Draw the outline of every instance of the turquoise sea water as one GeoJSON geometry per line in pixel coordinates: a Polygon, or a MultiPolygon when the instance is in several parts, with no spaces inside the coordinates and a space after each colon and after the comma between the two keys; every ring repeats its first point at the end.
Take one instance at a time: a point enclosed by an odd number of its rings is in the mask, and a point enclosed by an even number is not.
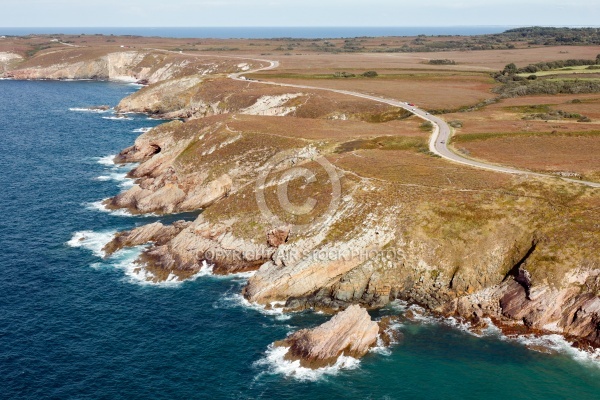
{"type": "MultiPolygon", "coordinates": [[[[155,217],[132,217],[101,212],[92,203],[122,191],[124,171],[109,164],[106,157],[132,144],[137,134],[133,130],[158,124],[138,114],[127,120],[113,120],[110,113],[102,114],[68,110],[98,104],[114,105],[136,87],[130,85],[98,82],[32,82],[0,81],[0,311],[0,398],[111,399],[185,398],[200,399],[405,399],[453,398],[578,399],[600,398],[600,366],[555,339],[556,355],[533,352],[517,341],[506,340],[492,331],[481,339],[442,322],[429,319],[401,322],[402,341],[386,351],[369,353],[358,365],[323,375],[298,374],[298,370],[269,361],[269,345],[293,330],[314,326],[326,320],[327,316],[307,312],[290,316],[269,315],[243,304],[238,294],[245,278],[217,278],[204,275],[191,282],[158,286],[143,284],[131,273],[130,262],[136,251],[124,252],[105,262],[93,253],[112,231],[129,228],[159,219],[155,217]]],[[[400,313],[403,307],[397,305],[373,315],[400,313]]],[[[161,219],[165,221],[195,217],[191,214],[161,219]]]]}

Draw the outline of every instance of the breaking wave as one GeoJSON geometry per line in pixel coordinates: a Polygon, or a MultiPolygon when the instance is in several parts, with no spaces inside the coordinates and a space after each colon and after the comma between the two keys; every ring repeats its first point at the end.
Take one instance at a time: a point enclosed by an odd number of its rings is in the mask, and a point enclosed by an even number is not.
{"type": "Polygon", "coordinates": [[[278,374],[293,378],[302,381],[317,381],[327,376],[331,376],[339,374],[343,370],[350,370],[357,369],[360,364],[360,360],[349,356],[340,356],[334,365],[316,369],[306,368],[301,366],[298,360],[294,361],[286,360],[285,356],[290,348],[284,347],[277,347],[271,344],[265,353],[265,357],[254,363],[255,367],[268,369],[260,374],[278,374]]]}
{"type": "Polygon", "coordinates": [[[505,335],[500,328],[495,325],[491,319],[487,318],[481,320],[486,323],[486,328],[475,332],[471,323],[452,317],[442,317],[431,315],[423,308],[417,305],[409,305],[405,302],[397,301],[390,305],[392,309],[402,310],[402,312],[409,310],[411,311],[411,320],[421,324],[442,324],[453,328],[477,337],[494,337],[500,340],[516,343],[525,346],[530,350],[540,352],[555,353],[568,356],[578,362],[588,365],[592,365],[596,367],[600,367],[600,349],[595,349],[590,351],[584,350],[574,347],[572,343],[559,334],[535,335],[536,334],[516,335],[505,335]]]}
{"type": "Polygon", "coordinates": [[[274,302],[270,303],[270,307],[266,307],[260,304],[250,302],[239,293],[227,294],[218,302],[213,306],[216,308],[227,308],[242,307],[254,310],[266,316],[274,316],[276,320],[283,321],[291,319],[293,317],[289,313],[285,313],[283,308],[284,302],[274,302]]]}
{"type": "Polygon", "coordinates": [[[95,232],[87,230],[85,231],[81,231],[74,233],[71,239],[67,243],[70,247],[79,248],[84,248],[92,252],[96,257],[104,257],[105,255],[103,249],[106,244],[111,241],[116,231],[95,232]]]}
{"type": "Polygon", "coordinates": [[[89,108],[71,107],[73,108],[69,108],[69,111],[77,112],[81,112],[100,113],[108,113],[113,111],[112,108],[107,109],[89,108]]]}
{"type": "MultiPolygon", "coordinates": [[[[93,263],[90,266],[95,269],[111,268],[121,270],[124,274],[126,282],[142,285],[150,285],[160,287],[176,287],[187,281],[193,281],[203,276],[207,276],[207,271],[203,268],[196,274],[185,280],[180,280],[176,275],[172,273],[163,281],[154,281],[155,276],[136,262],[139,256],[146,247],[145,245],[122,249],[116,252],[109,257],[99,262],[93,263]]],[[[95,232],[91,231],[80,231],[73,234],[73,236],[66,244],[71,247],[78,248],[83,248],[90,251],[95,256],[103,259],[106,255],[103,249],[112,239],[116,231],[95,232]]]]}
{"type": "Polygon", "coordinates": [[[151,127],[143,127],[139,128],[132,130],[133,133],[145,133],[151,130],[153,128],[151,127]]]}
{"type": "Polygon", "coordinates": [[[114,159],[116,156],[114,153],[113,155],[109,155],[102,157],[100,157],[96,158],[97,162],[102,165],[107,166],[115,166],[114,159]]]}
{"type": "MultiPolygon", "coordinates": [[[[85,203],[85,207],[89,210],[93,210],[111,214],[111,215],[115,216],[128,217],[132,217],[137,216],[130,213],[129,211],[122,209],[113,210],[106,207],[104,203],[108,198],[101,200],[95,202],[85,203]]],[[[139,216],[154,216],[154,214],[145,214],[139,216]]]]}
{"type": "Polygon", "coordinates": [[[134,118],[123,116],[106,116],[101,118],[111,120],[131,120],[134,118]]]}

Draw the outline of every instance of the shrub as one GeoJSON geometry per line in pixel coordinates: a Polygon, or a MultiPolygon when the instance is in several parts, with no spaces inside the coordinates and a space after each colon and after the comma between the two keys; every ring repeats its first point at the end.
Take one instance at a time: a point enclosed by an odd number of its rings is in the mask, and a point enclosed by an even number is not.
{"type": "Polygon", "coordinates": [[[375,71],[367,71],[362,74],[363,77],[377,77],[378,75],[379,74],[375,71]]]}
{"type": "Polygon", "coordinates": [[[354,74],[348,73],[344,71],[345,72],[336,72],[334,73],[334,77],[339,78],[339,77],[344,78],[349,78],[357,76],[354,74]]]}
{"type": "Polygon", "coordinates": [[[424,131],[429,131],[433,129],[433,124],[429,121],[425,121],[420,125],[420,129],[424,131]]]}
{"type": "Polygon", "coordinates": [[[449,59],[432,59],[427,63],[434,65],[456,65],[456,61],[449,59]]]}

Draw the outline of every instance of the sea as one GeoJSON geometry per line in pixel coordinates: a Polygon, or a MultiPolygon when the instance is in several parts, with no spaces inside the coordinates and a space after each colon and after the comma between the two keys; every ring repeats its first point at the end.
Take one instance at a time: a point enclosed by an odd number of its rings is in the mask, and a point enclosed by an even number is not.
{"type": "Polygon", "coordinates": [[[208,270],[189,281],[148,284],[136,274],[133,262],[141,248],[122,251],[104,260],[101,249],[114,232],[159,220],[166,222],[197,217],[195,213],[170,216],[132,216],[122,212],[106,212],[98,202],[123,190],[132,183],[126,177],[127,169],[111,163],[112,156],[131,144],[142,131],[164,122],[133,114],[118,119],[111,111],[93,113],[88,106],[117,104],[120,99],[138,89],[135,85],[92,81],[65,82],[0,80],[0,319],[0,399],[448,399],[600,399],[600,363],[554,334],[543,337],[505,337],[492,326],[477,337],[455,320],[434,318],[409,305],[397,302],[373,314],[374,319],[386,315],[403,315],[410,306],[418,317],[400,320],[394,327],[402,337],[390,347],[379,346],[359,361],[349,357],[326,369],[311,371],[284,359],[280,348],[272,348],[272,343],[301,328],[315,327],[330,317],[311,311],[285,315],[248,304],[239,294],[248,276],[215,277],[208,270]]]}
{"type": "Polygon", "coordinates": [[[463,36],[500,33],[519,26],[499,26],[492,26],[406,27],[26,27],[12,28],[0,27],[0,35],[13,36],[23,36],[33,34],[47,34],[92,35],[96,34],[111,35],[126,35],[177,38],[204,38],[227,39],[244,38],[255,39],[290,38],[304,38],[308,39],[323,38],[368,37],[395,36],[415,36],[419,35],[436,36],[459,35],[463,36]]]}

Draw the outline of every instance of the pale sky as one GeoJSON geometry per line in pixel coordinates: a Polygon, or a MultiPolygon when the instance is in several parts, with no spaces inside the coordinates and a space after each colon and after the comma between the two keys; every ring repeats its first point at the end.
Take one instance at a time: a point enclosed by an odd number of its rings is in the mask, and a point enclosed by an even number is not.
{"type": "Polygon", "coordinates": [[[180,27],[251,26],[479,26],[487,25],[516,26],[544,25],[561,26],[598,26],[600,22],[600,0],[357,0],[98,0],[94,1],[76,0],[0,0],[0,27],[180,27]]]}

